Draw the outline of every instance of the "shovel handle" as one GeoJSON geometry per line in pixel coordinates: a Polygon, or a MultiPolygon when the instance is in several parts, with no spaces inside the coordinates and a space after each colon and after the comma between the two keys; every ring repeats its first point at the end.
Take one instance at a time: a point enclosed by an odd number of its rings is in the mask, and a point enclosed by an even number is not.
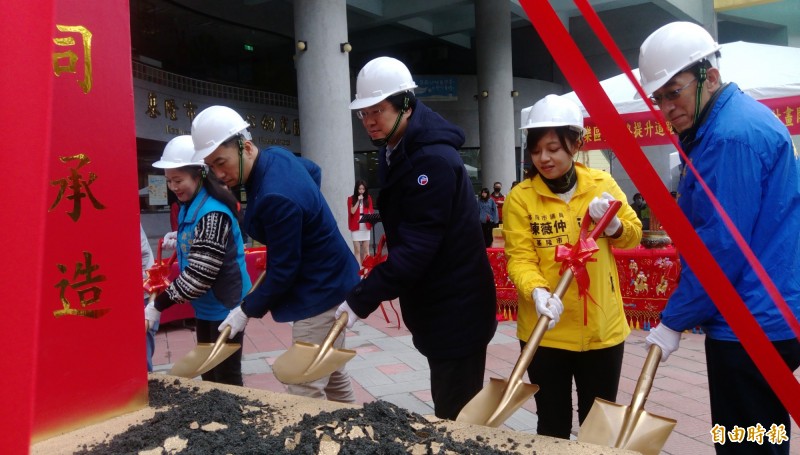
{"type": "Polygon", "coordinates": [[[637,384],[633,393],[630,407],[633,411],[637,411],[643,408],[652,386],[655,375],[661,358],[662,352],[661,348],[655,344],[651,344],[640,375],[637,381],[637,384]]]}
{"type": "MultiPolygon", "coordinates": [[[[544,335],[551,320],[548,316],[541,315],[530,336],[509,378],[509,383],[515,382],[521,380],[531,361],[544,335]]],[[[595,226],[588,236],[596,240],[600,236],[621,207],[621,201],[614,200],[609,202],[609,207],[601,219],[596,222],[595,226]]],[[[557,296],[562,299],[570,285],[574,276],[574,274],[571,268],[567,268],[563,273],[552,294],[557,296]]],[[[586,217],[590,217],[587,210],[586,217]]]]}
{"type": "MultiPolygon", "coordinates": [[[[621,202],[617,200],[609,201],[609,207],[600,220],[597,221],[594,228],[591,232],[589,236],[594,239],[598,239],[613,218],[622,206],[621,202]]],[[[590,216],[587,209],[586,216],[590,216]]]]}
{"type": "Polygon", "coordinates": [[[342,312],[342,314],[338,317],[321,344],[317,352],[317,354],[311,363],[306,369],[306,373],[315,369],[326,357],[326,355],[330,350],[337,338],[347,325],[349,317],[348,312],[342,312]]]}
{"type": "Polygon", "coordinates": [[[632,435],[640,414],[644,411],[644,405],[650,392],[656,371],[661,358],[662,350],[658,345],[654,344],[650,347],[641,372],[631,399],[631,404],[625,411],[625,416],[614,447],[622,448],[626,447],[632,435]]]}
{"type": "MultiPolygon", "coordinates": [[[[230,336],[231,328],[229,325],[226,325],[224,329],[219,332],[221,332],[213,348],[212,352],[218,351],[230,336]]],[[[266,275],[266,270],[261,272],[261,273],[257,279],[252,285],[250,289],[245,296],[250,295],[259,285],[263,283],[266,275]]]]}

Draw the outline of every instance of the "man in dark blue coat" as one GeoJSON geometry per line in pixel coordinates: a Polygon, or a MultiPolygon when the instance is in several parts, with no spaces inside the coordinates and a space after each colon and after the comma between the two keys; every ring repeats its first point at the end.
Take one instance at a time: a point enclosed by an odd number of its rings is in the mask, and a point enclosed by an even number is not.
{"type": "Polygon", "coordinates": [[[428,359],[431,373],[431,390],[436,417],[455,419],[463,407],[482,389],[487,347],[496,329],[496,297],[493,276],[488,260],[471,183],[458,150],[464,143],[464,132],[416,100],[412,90],[416,85],[404,63],[392,58],[380,57],[369,62],[358,75],[356,99],[350,105],[362,122],[374,145],[380,147],[379,162],[382,186],[378,202],[389,250],[388,260],[378,266],[350,292],[336,313],[349,312],[349,324],[372,313],[384,301],[399,298],[404,321],[412,334],[415,347],[428,359]]]}
{"type": "MultiPolygon", "coordinates": [[[[251,237],[267,246],[267,272],[264,282],[245,297],[241,305],[232,310],[218,329],[231,326],[231,337],[245,328],[249,317],[262,317],[269,311],[276,322],[292,322],[292,340],[320,345],[334,323],[334,315],[341,301],[358,281],[358,264],[338,228],[332,213],[320,190],[321,172],[319,166],[280,147],[269,147],[260,151],[253,142],[247,128],[249,124],[234,110],[224,106],[211,106],[196,116],[192,125],[192,138],[196,152],[192,161],[204,160],[211,170],[230,188],[245,187],[247,194],[247,206],[243,227],[251,237]]],[[[329,376],[307,384],[289,385],[288,390],[293,394],[344,402],[355,402],[350,376],[342,366],[329,376]]],[[[344,347],[344,333],[333,343],[336,348],[344,347]]]]}

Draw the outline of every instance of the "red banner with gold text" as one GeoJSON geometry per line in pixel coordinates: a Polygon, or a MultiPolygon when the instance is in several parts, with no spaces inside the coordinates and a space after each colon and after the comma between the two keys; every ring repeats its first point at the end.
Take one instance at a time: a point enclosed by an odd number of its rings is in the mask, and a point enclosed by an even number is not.
{"type": "MultiPolygon", "coordinates": [[[[671,143],[669,135],[650,111],[621,114],[620,116],[626,125],[629,132],[636,140],[640,146],[664,145],[671,143]]],[[[787,97],[764,99],[758,100],[771,109],[778,119],[785,125],[792,135],[800,135],[800,95],[787,97]]],[[[596,122],[590,117],[586,117],[585,122],[586,133],[585,140],[587,149],[607,149],[611,148],[603,132],[596,122]]]]}
{"type": "MultiPolygon", "coordinates": [[[[44,185],[44,198],[31,205],[32,216],[44,224],[43,238],[32,238],[22,231],[25,243],[41,242],[44,247],[39,260],[41,295],[37,316],[40,334],[36,351],[36,379],[32,439],[41,439],[147,405],[147,387],[139,231],[135,133],[133,106],[128,1],[87,2],[78,0],[55,0],[55,20],[47,36],[36,36],[48,41],[49,78],[53,88],[50,102],[52,113],[49,148],[36,150],[46,164],[36,177],[36,185],[44,185]]],[[[35,136],[29,138],[33,145],[38,141],[35,136]]],[[[18,93],[22,100],[30,93],[18,93]]],[[[19,269],[18,277],[29,272],[19,269]]]]}

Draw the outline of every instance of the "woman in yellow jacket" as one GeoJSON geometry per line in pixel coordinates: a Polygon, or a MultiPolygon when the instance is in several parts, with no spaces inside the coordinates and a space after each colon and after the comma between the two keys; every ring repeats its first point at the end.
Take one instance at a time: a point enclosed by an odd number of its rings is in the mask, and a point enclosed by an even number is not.
{"type": "Polygon", "coordinates": [[[518,291],[519,304],[517,333],[521,347],[525,346],[541,313],[553,319],[528,369],[529,380],[541,388],[535,396],[538,419],[538,434],[569,439],[572,427],[572,385],[574,377],[577,390],[579,422],[583,422],[596,397],[615,402],[624,352],[624,341],[630,331],[624,314],[617,271],[611,247],[632,248],[639,244],[642,234],[642,225],[617,184],[608,173],[588,168],[572,159],[583,144],[583,117],[580,109],[574,102],[555,95],[549,95],[533,105],[527,116],[523,113],[522,128],[527,134],[525,150],[530,153],[532,164],[527,176],[505,197],[503,229],[508,272],[518,291]],[[551,295],[559,280],[561,263],[554,260],[556,245],[575,244],[579,238],[581,220],[588,211],[595,222],[600,219],[613,199],[623,201],[622,207],[597,241],[599,249],[593,257],[597,260],[586,265],[590,283],[587,298],[579,297],[578,283],[574,279],[562,299],[551,295]]]}

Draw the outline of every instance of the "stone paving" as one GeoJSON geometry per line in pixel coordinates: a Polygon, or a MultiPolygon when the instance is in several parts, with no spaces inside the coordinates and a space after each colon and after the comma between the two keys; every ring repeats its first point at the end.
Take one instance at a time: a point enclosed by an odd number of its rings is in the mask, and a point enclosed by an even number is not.
{"type": "MultiPolygon", "coordinates": [[[[421,414],[433,414],[427,360],[414,349],[409,331],[403,326],[398,328],[395,314],[385,304],[391,321],[387,323],[380,311],[361,321],[347,334],[346,346],[358,353],[347,365],[352,378],[357,401],[363,403],[381,399],[421,414]]],[[[704,352],[704,335],[684,332],[680,347],[666,363],[660,364],[652,389],[645,407],[650,413],[675,419],[679,422],[661,452],[670,455],[701,455],[714,453],[710,434],[711,424],[704,352]]],[[[275,359],[287,349],[291,342],[291,325],[275,323],[269,315],[262,319],[251,319],[246,330],[242,368],[246,387],[286,393],[286,388],[273,376],[271,366],[275,359]]],[[[156,372],[167,372],[174,362],[195,346],[195,337],[189,323],[173,322],[162,327],[157,336],[154,368],[156,372]]],[[[500,322],[488,350],[486,377],[508,378],[520,353],[514,321],[500,322]]],[[[645,331],[634,330],[627,340],[617,403],[628,405],[646,355],[644,345],[645,331]]],[[[537,419],[535,401],[531,399],[506,421],[504,427],[518,431],[535,433],[537,419]]],[[[791,454],[800,455],[800,431],[793,421],[791,454]]],[[[577,411],[572,432],[577,433],[577,411]]]]}

